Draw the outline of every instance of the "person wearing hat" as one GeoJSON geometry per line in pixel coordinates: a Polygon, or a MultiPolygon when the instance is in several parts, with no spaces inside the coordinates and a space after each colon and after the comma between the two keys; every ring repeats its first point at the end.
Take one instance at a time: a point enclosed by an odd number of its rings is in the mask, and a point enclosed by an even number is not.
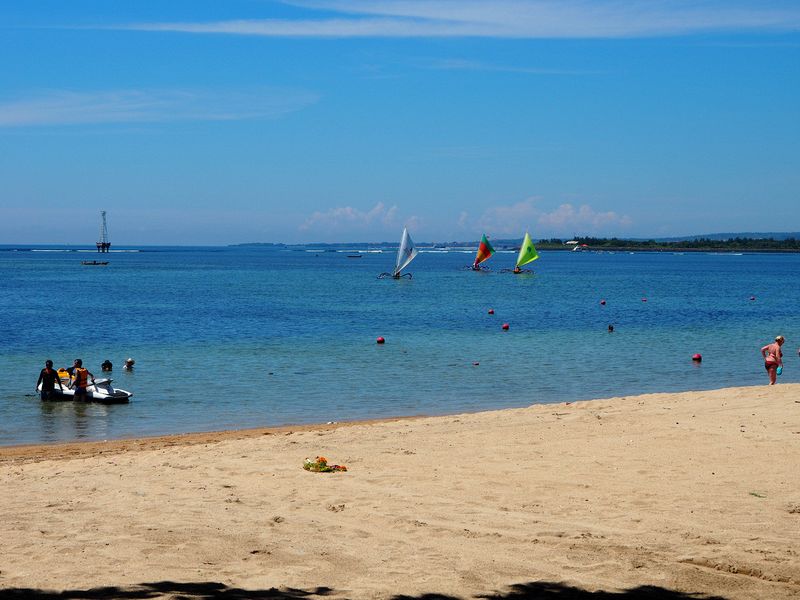
{"type": "Polygon", "coordinates": [[[36,384],[37,390],[40,383],[42,384],[41,392],[40,394],[41,400],[52,400],[55,396],[55,386],[56,382],[63,394],[63,387],[57,371],[53,370],[53,364],[52,360],[46,360],[45,368],[40,371],[40,374],[36,384]]]}
{"type": "Polygon", "coordinates": [[[135,363],[134,359],[130,358],[127,358],[125,362],[123,368],[123,370],[132,371],[135,363]]]}
{"type": "Polygon", "coordinates": [[[781,346],[786,342],[782,335],[778,335],[775,339],[774,343],[768,344],[761,348],[761,353],[765,363],[765,368],[768,373],[770,385],[775,385],[779,370],[782,370],[782,355],[781,346]]]}

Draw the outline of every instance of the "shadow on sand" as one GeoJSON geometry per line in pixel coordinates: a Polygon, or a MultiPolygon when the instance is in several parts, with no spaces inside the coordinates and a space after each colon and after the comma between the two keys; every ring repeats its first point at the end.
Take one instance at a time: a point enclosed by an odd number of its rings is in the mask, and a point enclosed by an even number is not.
{"type": "MultiPolygon", "coordinates": [[[[216,582],[184,583],[164,581],[123,587],[110,586],[79,590],[52,591],[27,588],[12,588],[0,589],[0,597],[4,600],[96,600],[114,599],[127,600],[144,600],[166,598],[185,600],[298,600],[323,598],[331,596],[351,598],[346,592],[337,592],[331,588],[321,587],[305,590],[289,588],[260,590],[250,590],[232,587],[216,582]]],[[[559,583],[547,582],[533,582],[522,584],[513,584],[507,591],[473,596],[454,596],[431,593],[414,596],[400,595],[395,596],[390,600],[726,600],[722,597],[683,593],[653,586],[644,586],[618,592],[597,591],[593,592],[559,583]]]]}

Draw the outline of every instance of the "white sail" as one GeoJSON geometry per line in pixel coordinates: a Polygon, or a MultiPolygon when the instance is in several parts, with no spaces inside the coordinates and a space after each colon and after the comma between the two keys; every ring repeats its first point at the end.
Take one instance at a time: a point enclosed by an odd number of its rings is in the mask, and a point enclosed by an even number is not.
{"type": "Polygon", "coordinates": [[[397,256],[396,267],[393,274],[395,276],[399,275],[402,270],[414,259],[418,252],[406,228],[404,229],[397,256]]]}

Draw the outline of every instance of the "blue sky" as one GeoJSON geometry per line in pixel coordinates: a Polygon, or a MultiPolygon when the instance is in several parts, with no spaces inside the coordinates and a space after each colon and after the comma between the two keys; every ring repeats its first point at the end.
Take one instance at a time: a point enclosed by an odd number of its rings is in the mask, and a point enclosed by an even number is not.
{"type": "Polygon", "coordinates": [[[800,229],[800,5],[797,1],[686,0],[299,0],[114,0],[0,0],[0,206],[0,243],[94,243],[101,210],[107,210],[111,239],[116,245],[395,240],[406,224],[417,241],[477,240],[483,232],[492,237],[569,237],[573,235],[663,236],[722,231],[795,231],[800,229]]]}

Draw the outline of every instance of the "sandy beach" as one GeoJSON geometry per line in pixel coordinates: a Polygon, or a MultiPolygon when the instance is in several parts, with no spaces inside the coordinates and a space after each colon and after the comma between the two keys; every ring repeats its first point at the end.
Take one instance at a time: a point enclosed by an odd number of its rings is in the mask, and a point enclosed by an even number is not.
{"type": "Polygon", "coordinates": [[[186,598],[689,598],[800,598],[800,385],[777,385],[596,400],[463,415],[309,427],[202,434],[123,441],[0,449],[1,511],[0,596],[41,598],[67,597],[186,598]],[[319,455],[347,466],[348,472],[320,474],[302,470],[303,460],[319,455]]]}

